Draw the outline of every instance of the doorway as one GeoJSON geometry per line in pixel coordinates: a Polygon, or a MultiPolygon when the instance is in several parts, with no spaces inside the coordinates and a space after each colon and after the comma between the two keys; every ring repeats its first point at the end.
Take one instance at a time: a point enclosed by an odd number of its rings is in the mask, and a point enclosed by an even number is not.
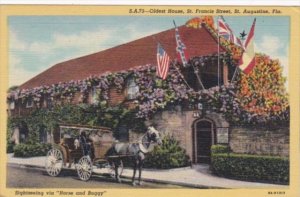
{"type": "Polygon", "coordinates": [[[197,120],[194,124],[194,133],[193,137],[194,151],[194,162],[197,163],[210,163],[211,151],[211,146],[216,143],[215,142],[215,128],[213,122],[209,120],[205,119],[197,120]]]}

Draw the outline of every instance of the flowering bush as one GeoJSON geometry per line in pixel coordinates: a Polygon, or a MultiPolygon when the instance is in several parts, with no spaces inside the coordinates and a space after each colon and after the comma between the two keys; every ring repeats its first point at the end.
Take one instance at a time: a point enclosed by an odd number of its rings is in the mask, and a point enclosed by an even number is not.
{"type": "Polygon", "coordinates": [[[268,56],[261,54],[256,54],[255,58],[256,64],[252,72],[247,75],[241,73],[239,87],[237,95],[241,103],[241,107],[248,112],[259,115],[263,116],[267,116],[271,114],[277,115],[283,113],[289,106],[288,102],[287,95],[284,85],[285,79],[282,75],[282,68],[278,60],[271,60],[268,56]]]}

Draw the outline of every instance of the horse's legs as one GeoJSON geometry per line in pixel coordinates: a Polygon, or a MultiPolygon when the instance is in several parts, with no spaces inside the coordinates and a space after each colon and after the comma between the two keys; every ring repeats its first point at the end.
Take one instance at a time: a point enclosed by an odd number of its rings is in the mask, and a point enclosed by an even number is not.
{"type": "Polygon", "coordinates": [[[117,182],[121,183],[121,181],[120,177],[118,173],[118,169],[119,165],[118,161],[116,162],[114,162],[115,168],[115,177],[117,182]]]}
{"type": "Polygon", "coordinates": [[[138,185],[141,185],[141,177],[142,169],[144,161],[142,160],[139,161],[139,167],[138,165],[139,169],[139,174],[138,185]]]}
{"type": "Polygon", "coordinates": [[[136,185],[135,182],[135,177],[136,173],[137,165],[138,160],[134,160],[133,174],[132,181],[132,185],[135,186],[136,185]]]}
{"type": "MultiPolygon", "coordinates": [[[[69,164],[68,168],[71,168],[72,164],[74,161],[74,160],[71,154],[69,156],[69,164]]],[[[75,166],[76,166],[76,165],[75,164],[75,166]]]]}
{"type": "Polygon", "coordinates": [[[141,152],[139,152],[138,156],[138,160],[139,174],[138,184],[141,185],[141,177],[142,169],[145,157],[145,155],[141,152]]]}

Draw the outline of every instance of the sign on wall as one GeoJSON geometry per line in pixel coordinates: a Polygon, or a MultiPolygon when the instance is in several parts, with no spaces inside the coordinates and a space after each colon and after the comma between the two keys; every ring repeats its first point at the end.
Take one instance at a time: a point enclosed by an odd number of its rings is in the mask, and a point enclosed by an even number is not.
{"type": "Polygon", "coordinates": [[[229,133],[229,129],[227,128],[217,128],[217,143],[226,144],[228,144],[229,138],[228,139],[229,133]]]}

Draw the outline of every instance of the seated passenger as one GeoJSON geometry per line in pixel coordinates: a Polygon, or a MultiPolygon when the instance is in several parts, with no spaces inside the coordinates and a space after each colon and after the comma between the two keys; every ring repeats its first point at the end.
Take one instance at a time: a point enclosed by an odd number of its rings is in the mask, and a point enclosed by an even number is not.
{"type": "Polygon", "coordinates": [[[83,155],[89,155],[91,152],[91,145],[88,141],[88,139],[87,139],[85,131],[82,131],[79,137],[79,141],[81,145],[83,151],[83,155]]]}

